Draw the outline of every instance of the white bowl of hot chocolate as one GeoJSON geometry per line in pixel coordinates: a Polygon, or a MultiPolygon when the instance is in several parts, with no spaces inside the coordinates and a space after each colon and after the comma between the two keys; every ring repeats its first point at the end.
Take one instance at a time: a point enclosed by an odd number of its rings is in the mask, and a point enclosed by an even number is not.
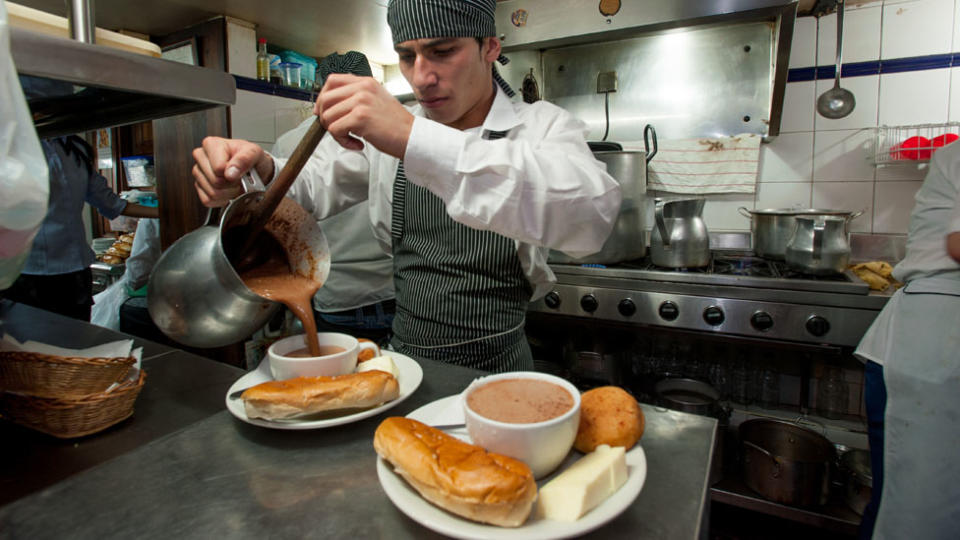
{"type": "Polygon", "coordinates": [[[367,341],[362,342],[348,334],[329,332],[316,332],[316,341],[307,339],[307,335],[296,335],[279,340],[270,346],[267,352],[271,374],[275,380],[283,380],[305,376],[333,376],[351,373],[357,368],[359,351],[370,347],[378,355],[378,349],[374,343],[367,341]]]}
{"type": "Polygon", "coordinates": [[[509,372],[476,379],[464,392],[463,403],[466,427],[473,443],[493,452],[519,459],[528,465],[536,478],[544,477],[555,469],[568,454],[576,437],[580,418],[580,394],[576,387],[564,379],[549,374],[536,372],[509,372]]]}

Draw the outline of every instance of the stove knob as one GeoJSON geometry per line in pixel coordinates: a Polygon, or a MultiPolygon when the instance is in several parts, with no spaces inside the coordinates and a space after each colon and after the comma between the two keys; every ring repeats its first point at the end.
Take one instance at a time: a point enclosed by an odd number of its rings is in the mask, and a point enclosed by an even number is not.
{"type": "Polygon", "coordinates": [[[766,331],[773,327],[774,323],[773,319],[769,313],[762,311],[758,311],[751,316],[750,323],[753,328],[759,331],[766,331]]]}
{"type": "Polygon", "coordinates": [[[546,306],[552,309],[558,309],[561,304],[561,300],[560,296],[557,292],[553,291],[545,295],[544,302],[546,306]]]}
{"type": "Polygon", "coordinates": [[[805,326],[808,332],[816,337],[820,337],[828,333],[830,329],[830,323],[823,317],[814,315],[807,319],[805,326]]]}
{"type": "Polygon", "coordinates": [[[703,311],[703,318],[706,323],[712,326],[719,326],[724,322],[725,318],[724,312],[718,306],[710,306],[703,311]]]}
{"type": "Polygon", "coordinates": [[[636,306],[634,302],[630,299],[624,299],[619,302],[618,306],[618,310],[620,314],[626,317],[630,317],[636,313],[636,306]]]}
{"type": "Polygon", "coordinates": [[[593,294],[587,294],[582,297],[580,301],[580,305],[583,310],[589,313],[593,313],[598,307],[598,302],[596,298],[593,294]]]}
{"type": "Polygon", "coordinates": [[[659,306],[658,313],[664,320],[671,321],[675,320],[679,315],[679,310],[678,306],[674,303],[670,301],[665,301],[659,306]]]}

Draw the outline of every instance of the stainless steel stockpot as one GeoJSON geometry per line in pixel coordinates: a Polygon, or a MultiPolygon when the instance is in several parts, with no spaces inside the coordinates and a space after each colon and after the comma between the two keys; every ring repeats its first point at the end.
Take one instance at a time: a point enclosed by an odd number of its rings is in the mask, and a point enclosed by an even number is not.
{"type": "Polygon", "coordinates": [[[750,210],[745,207],[739,207],[739,212],[746,217],[750,218],[754,253],[760,257],[781,260],[785,259],[786,247],[796,227],[796,217],[801,216],[818,218],[829,217],[839,217],[846,220],[844,231],[849,234],[849,222],[862,215],[863,211],[852,212],[841,210],[817,209],[801,209],[791,208],[750,210]]]}
{"type": "MultiPolygon", "coordinates": [[[[621,207],[612,231],[599,252],[580,258],[574,258],[555,250],[549,252],[548,261],[552,263],[579,264],[610,264],[642,258],[646,255],[646,242],[645,233],[647,209],[646,198],[647,165],[657,152],[657,139],[656,132],[652,125],[646,125],[644,131],[645,151],[633,150],[601,150],[592,152],[595,158],[606,164],[607,172],[620,184],[622,197],[621,207]]],[[[612,148],[620,147],[615,143],[609,143],[612,148]]]]}

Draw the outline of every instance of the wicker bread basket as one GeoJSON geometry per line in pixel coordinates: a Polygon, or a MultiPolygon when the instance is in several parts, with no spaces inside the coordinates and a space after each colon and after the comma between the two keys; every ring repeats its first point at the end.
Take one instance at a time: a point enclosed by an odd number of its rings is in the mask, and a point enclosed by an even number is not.
{"type": "Polygon", "coordinates": [[[73,438],[95,433],[124,420],[132,415],[134,403],[145,383],[146,373],[142,368],[136,381],[126,381],[110,392],[99,392],[79,397],[61,398],[43,397],[7,392],[0,393],[0,414],[15,423],[61,438],[73,438]]]}
{"type": "Polygon", "coordinates": [[[33,396],[63,398],[76,398],[104,391],[112,384],[125,377],[129,369],[136,361],[134,357],[98,358],[67,357],[21,351],[2,351],[0,355],[0,390],[28,394],[33,396]]]}

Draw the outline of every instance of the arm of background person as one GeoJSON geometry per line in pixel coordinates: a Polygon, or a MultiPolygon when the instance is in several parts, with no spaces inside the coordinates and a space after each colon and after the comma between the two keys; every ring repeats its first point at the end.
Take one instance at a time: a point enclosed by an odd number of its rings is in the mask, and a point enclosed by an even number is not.
{"type": "Polygon", "coordinates": [[[159,218],[159,207],[149,207],[140,205],[136,203],[128,203],[121,214],[125,216],[140,218],[159,218]]]}

